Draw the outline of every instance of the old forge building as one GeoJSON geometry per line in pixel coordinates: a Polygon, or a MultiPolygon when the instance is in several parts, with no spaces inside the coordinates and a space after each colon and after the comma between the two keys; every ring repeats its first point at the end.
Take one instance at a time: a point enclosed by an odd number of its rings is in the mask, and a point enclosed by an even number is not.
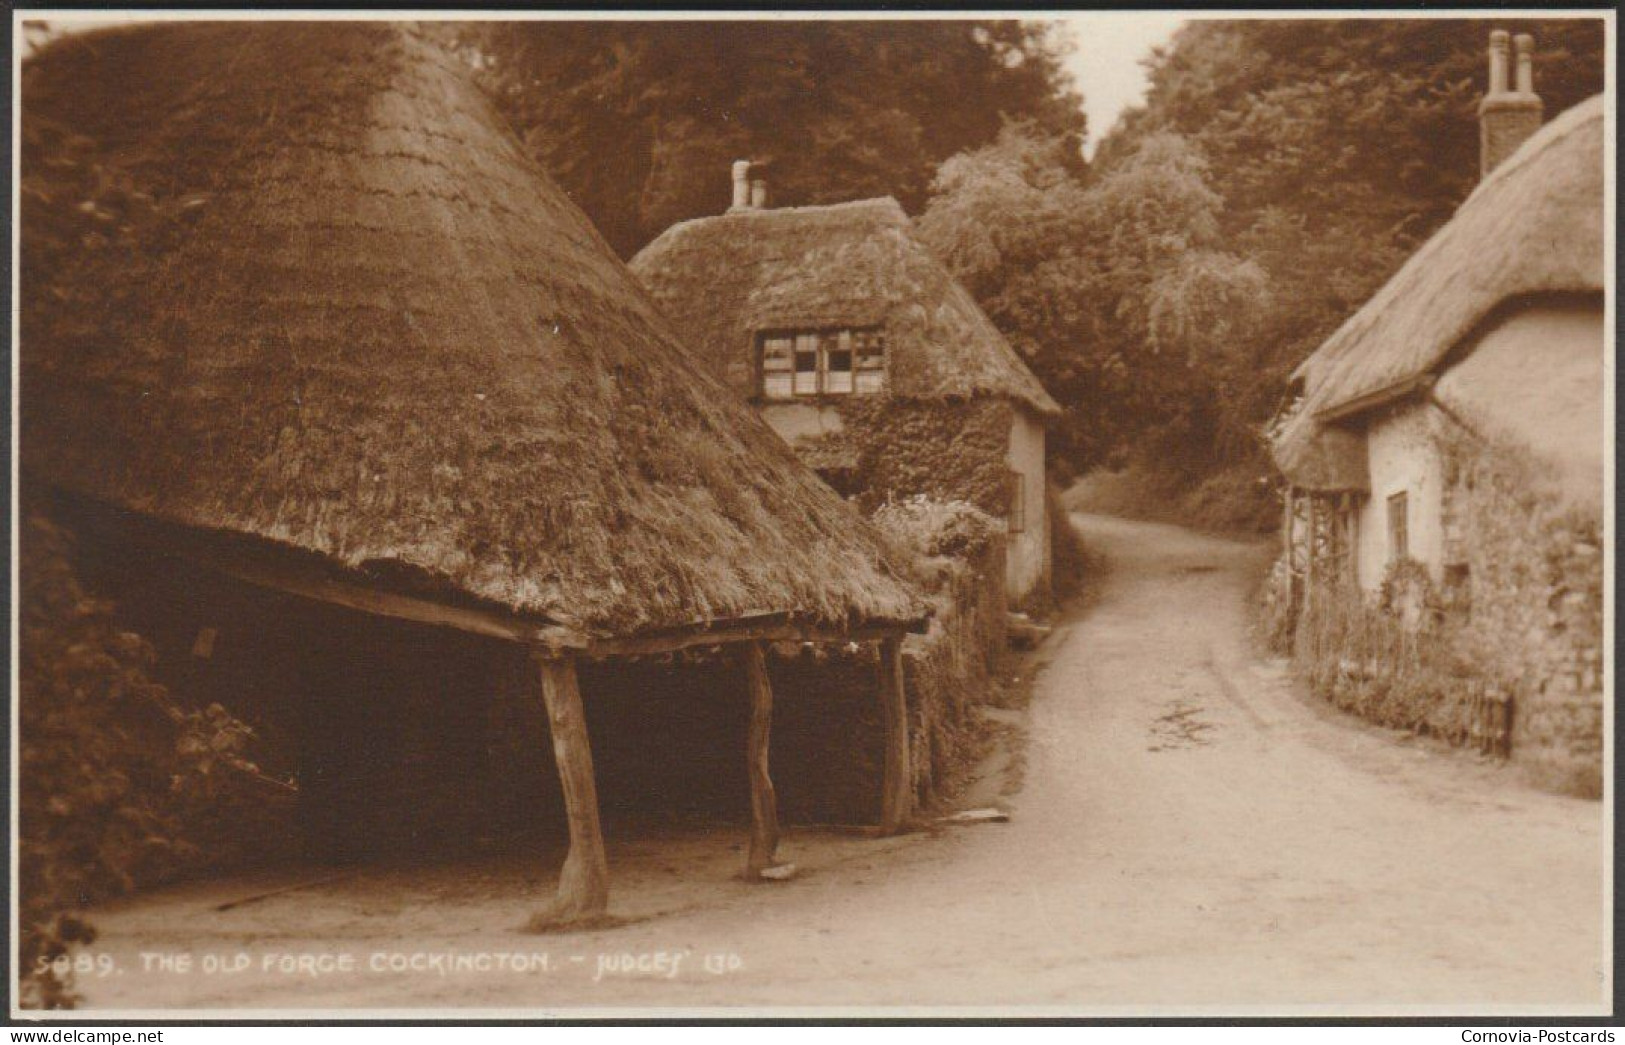
{"type": "Polygon", "coordinates": [[[602,917],[610,891],[598,796],[668,746],[703,702],[662,700],[678,675],[702,669],[658,662],[690,649],[718,650],[715,671],[690,687],[749,714],[714,764],[696,753],[686,761],[749,792],[751,875],[774,865],[779,815],[767,761],[773,698],[763,652],[771,642],[878,643],[877,689],[886,697],[884,829],[896,830],[911,801],[899,642],[925,610],[867,524],[693,358],[588,220],[533,164],[492,106],[444,51],[406,24],[360,22],[168,23],[102,31],[53,47],[29,63],[23,136],[22,481],[31,510],[57,517],[107,564],[98,578],[154,639],[158,671],[199,693],[263,689],[295,720],[301,812],[314,837],[350,843],[384,813],[419,851],[441,833],[430,800],[533,754],[558,780],[519,811],[570,837],[555,904],[536,915],[537,929],[602,917]],[[545,717],[547,731],[487,727],[500,694],[545,717]],[[490,754],[502,737],[523,740],[510,758],[490,754]]]}
{"type": "Polygon", "coordinates": [[[1519,35],[1513,67],[1507,33],[1491,37],[1489,88],[1481,104],[1482,181],[1451,220],[1292,375],[1297,398],[1278,430],[1272,452],[1288,483],[1285,529],[1290,596],[1297,605],[1340,583],[1355,583],[1368,599],[1395,600],[1397,585],[1432,586],[1437,601],[1459,611],[1473,673],[1490,677],[1509,706],[1507,747],[1568,778],[1600,774],[1601,680],[1601,511],[1605,489],[1604,100],[1591,97],[1542,126],[1542,104],[1533,87],[1533,39],[1519,35]]]}
{"type": "Polygon", "coordinates": [[[770,208],[759,164],[735,163],[733,205],[725,214],[685,221],[670,228],[631,260],[631,268],[712,369],[838,490],[871,503],[919,494],[967,500],[1008,523],[1007,594],[1018,605],[1048,588],[1051,540],[1046,510],[1045,425],[1060,409],[967,292],[916,237],[901,205],[889,197],[822,206],[770,208]]]}

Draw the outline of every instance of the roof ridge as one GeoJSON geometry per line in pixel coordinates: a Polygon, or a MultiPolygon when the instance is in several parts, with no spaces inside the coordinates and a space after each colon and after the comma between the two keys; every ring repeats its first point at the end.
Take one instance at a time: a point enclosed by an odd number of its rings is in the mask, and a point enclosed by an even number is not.
{"type": "Polygon", "coordinates": [[[756,221],[787,217],[811,217],[844,212],[856,212],[862,209],[877,211],[893,209],[904,222],[910,219],[894,196],[887,195],[827,204],[809,204],[796,206],[730,209],[719,213],[700,215],[675,222],[650,241],[652,245],[679,231],[720,221],[756,221]]]}

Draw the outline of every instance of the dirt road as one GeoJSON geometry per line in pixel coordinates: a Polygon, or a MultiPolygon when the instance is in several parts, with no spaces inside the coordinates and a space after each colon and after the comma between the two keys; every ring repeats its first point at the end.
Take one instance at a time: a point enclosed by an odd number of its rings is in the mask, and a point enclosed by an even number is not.
{"type": "Polygon", "coordinates": [[[98,918],[116,974],[83,980],[90,1004],[130,1010],[190,1006],[243,1009],[454,1006],[542,1015],[570,1010],[766,1007],[776,1011],[891,1006],[1083,1014],[1433,1011],[1600,1012],[1606,999],[1602,804],[1527,790],[1507,768],[1372,729],[1313,703],[1290,684],[1282,664],[1258,661],[1246,642],[1244,596],[1263,550],[1163,526],[1079,515],[1076,522],[1111,565],[1099,602],[1061,635],[1033,696],[1025,786],[1011,801],[1013,820],[879,841],[791,831],[782,853],[803,869],[791,883],[749,886],[731,879],[740,855],[713,832],[675,833],[612,846],[617,912],[634,920],[614,930],[545,938],[518,934],[526,909],[552,887],[532,860],[447,869],[381,870],[215,912],[220,898],[255,891],[243,880],[146,896],[98,918]],[[456,968],[482,955],[483,970],[456,968]]]}

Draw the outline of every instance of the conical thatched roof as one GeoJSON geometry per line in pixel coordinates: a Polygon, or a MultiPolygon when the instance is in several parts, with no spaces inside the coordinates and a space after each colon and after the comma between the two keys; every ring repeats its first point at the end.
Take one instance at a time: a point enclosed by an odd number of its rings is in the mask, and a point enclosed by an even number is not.
{"type": "Polygon", "coordinates": [[[29,478],[170,523],[314,554],[359,578],[501,607],[601,636],[762,613],[788,613],[824,625],[913,619],[917,604],[858,515],[798,462],[780,440],[694,361],[582,213],[533,166],[492,108],[448,57],[406,25],[342,23],[170,23],[65,38],[28,63],[23,82],[22,456],[29,478]]]}
{"type": "Polygon", "coordinates": [[[910,398],[1003,396],[1050,416],[1059,408],[969,294],[914,235],[908,218],[894,199],[882,198],[835,205],[739,211],[678,223],[634,257],[630,266],[693,346],[742,398],[755,396],[755,336],[762,330],[880,326],[886,335],[889,392],[910,398]]]}
{"type": "Polygon", "coordinates": [[[1363,442],[1349,432],[1327,425],[1323,416],[1426,375],[1446,363],[1449,352],[1506,301],[1531,295],[1602,291],[1604,267],[1603,160],[1603,99],[1599,96],[1575,106],[1542,128],[1480,184],[1451,220],[1408,260],[1398,273],[1296,370],[1304,389],[1303,401],[1272,447],[1277,464],[1295,485],[1313,489],[1363,489],[1367,481],[1363,442]]]}

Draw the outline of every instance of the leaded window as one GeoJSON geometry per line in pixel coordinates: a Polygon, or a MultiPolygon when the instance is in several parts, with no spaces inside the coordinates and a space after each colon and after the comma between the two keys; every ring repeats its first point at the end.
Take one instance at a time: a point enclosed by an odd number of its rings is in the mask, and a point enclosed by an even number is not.
{"type": "Polygon", "coordinates": [[[832,329],[815,331],[776,331],[758,336],[759,389],[765,399],[784,399],[830,395],[872,394],[884,391],[886,386],[885,336],[877,329],[832,329]]]}

